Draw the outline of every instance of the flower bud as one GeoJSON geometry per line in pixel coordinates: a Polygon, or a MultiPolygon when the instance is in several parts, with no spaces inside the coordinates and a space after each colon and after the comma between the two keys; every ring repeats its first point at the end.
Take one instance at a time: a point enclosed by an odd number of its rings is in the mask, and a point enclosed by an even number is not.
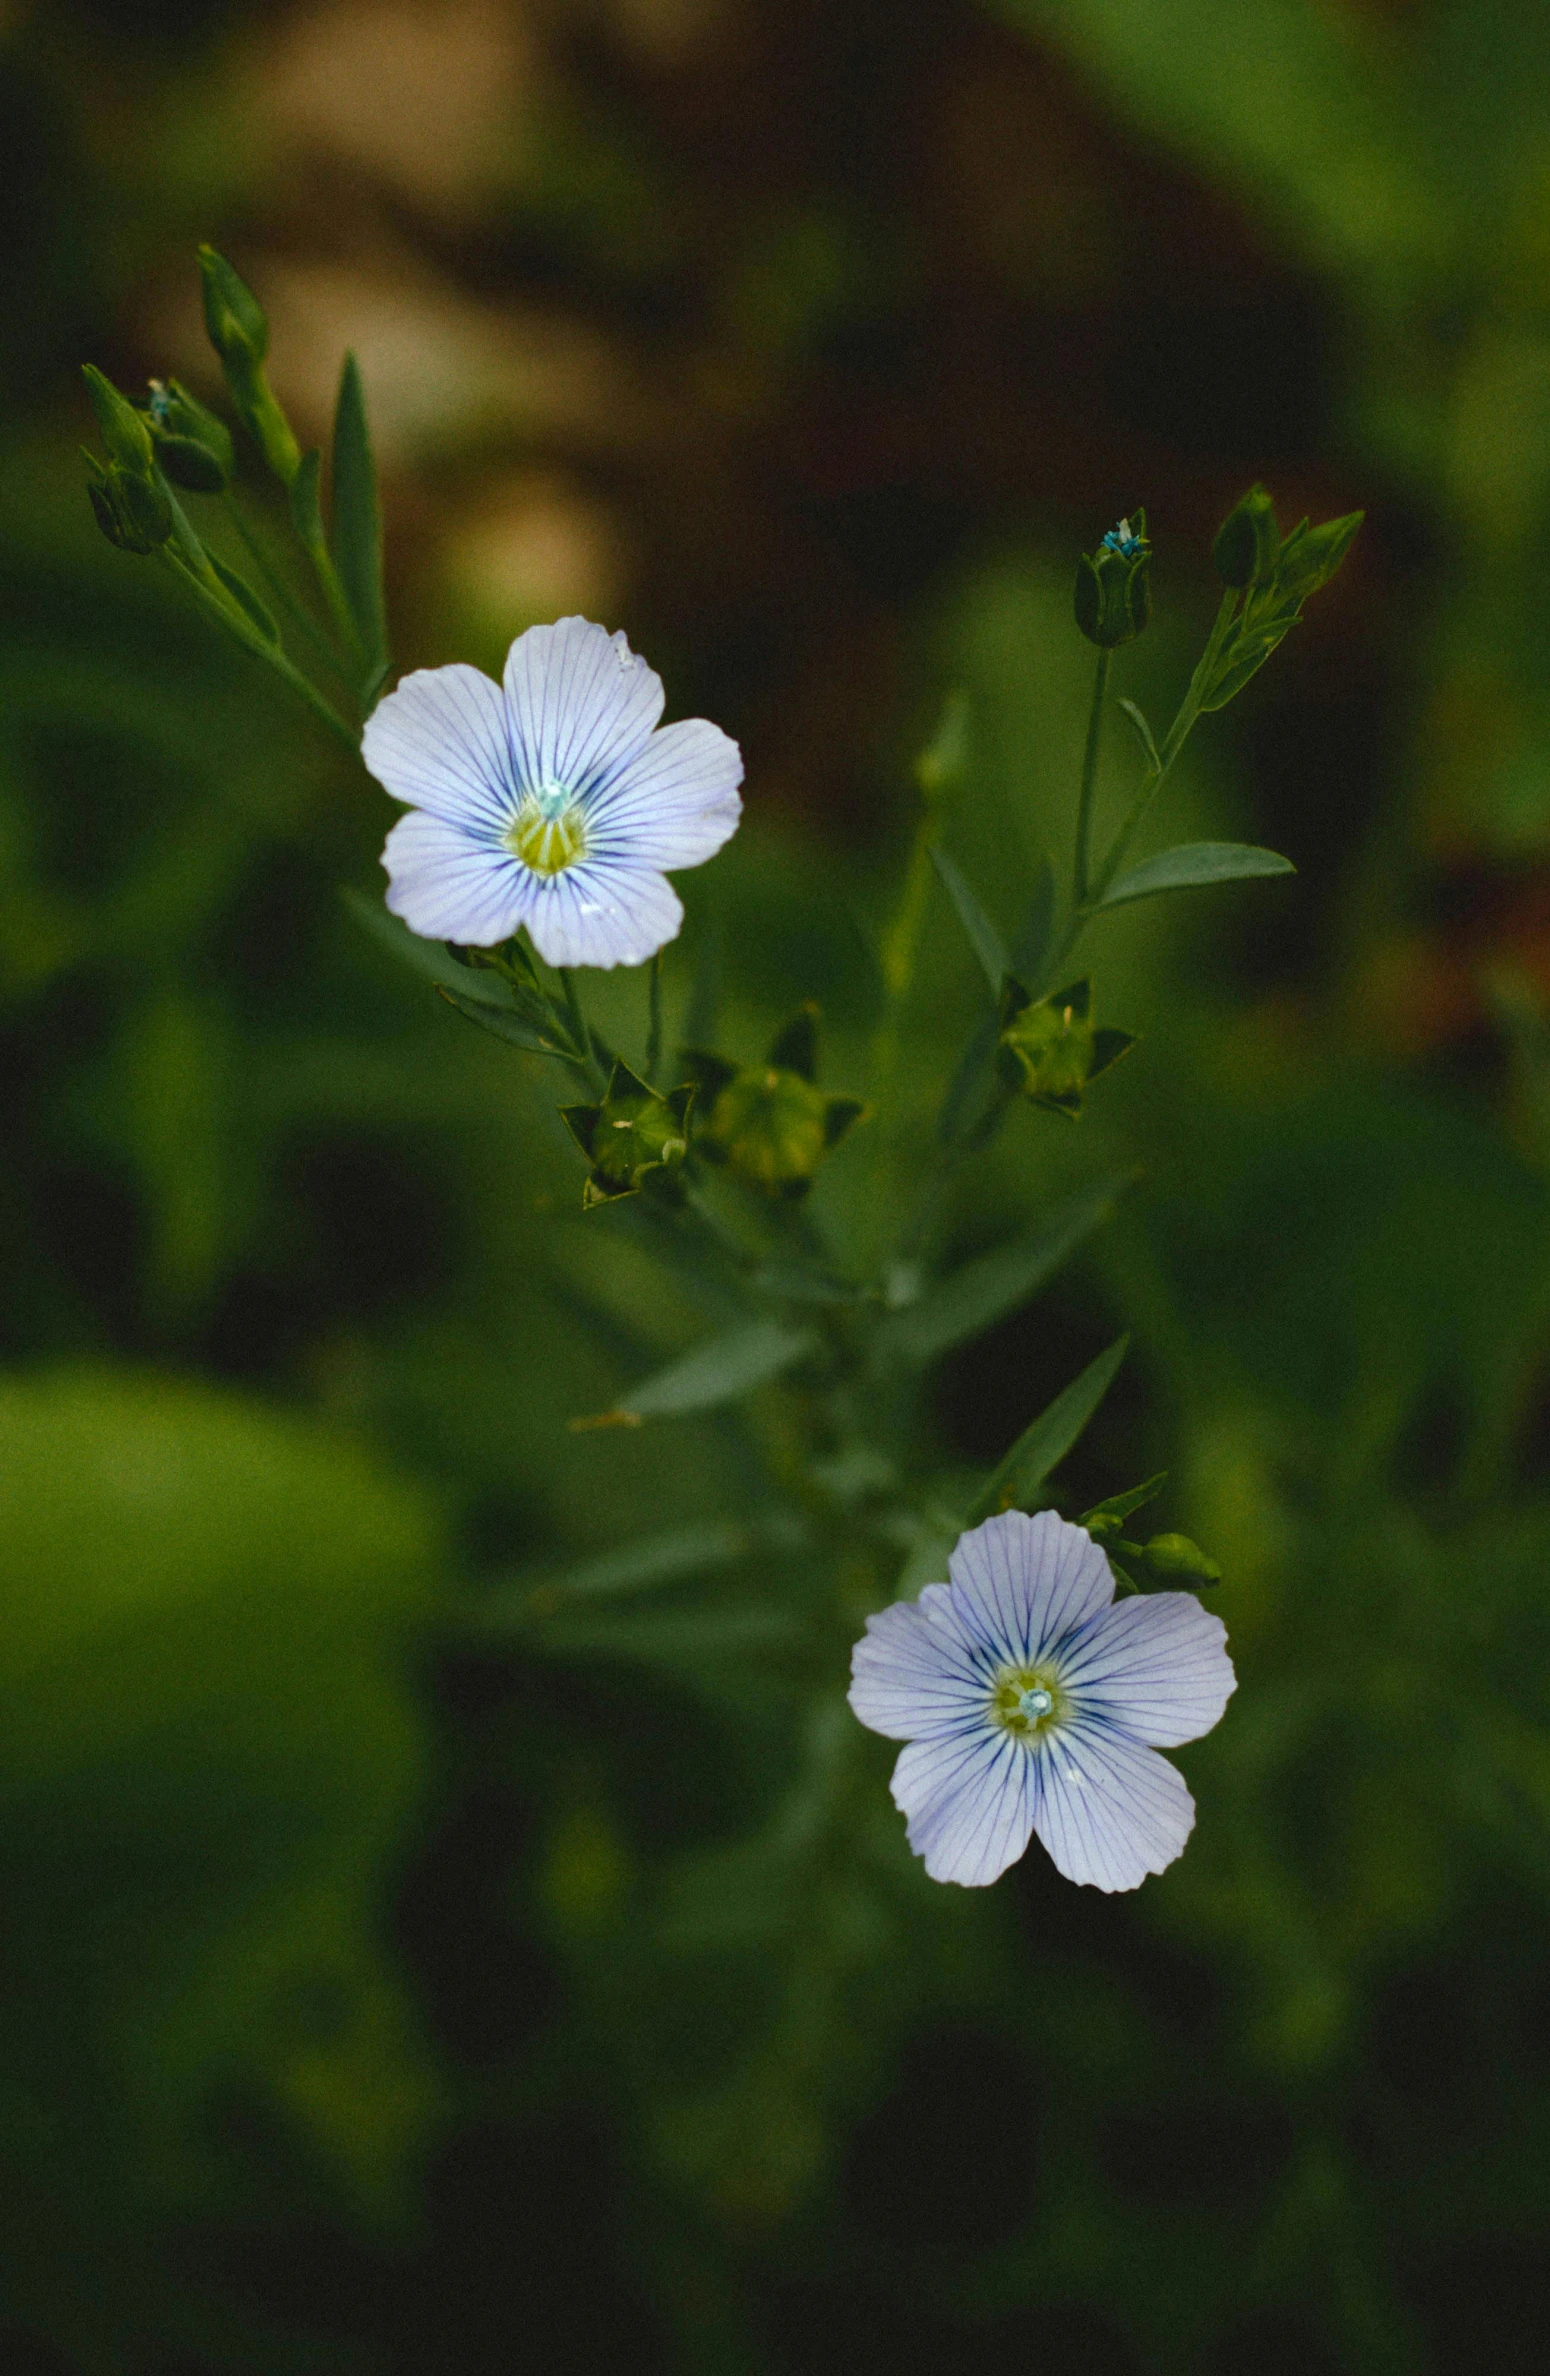
{"type": "Polygon", "coordinates": [[[1034,1003],[1022,985],[1009,977],[1003,988],[1001,1007],[1000,1066],[1003,1080],[1038,1105],[1073,1119],[1081,1112],[1087,1085],[1134,1045],[1132,1034],[1093,1026],[1090,981],[1083,980],[1034,1003]]]}
{"type": "Polygon", "coordinates": [[[561,1115],[592,1167],[582,1195],[585,1208],[639,1192],[651,1174],[672,1172],[682,1162],[688,1148],[688,1113],[695,1092],[692,1083],[663,1096],[638,1079],[622,1061],[616,1061],[602,1104],[561,1108],[561,1115]]]}
{"type": "Polygon", "coordinates": [[[293,484],[301,465],[301,451],[288,421],[271,390],[262,367],[269,340],[267,317],[244,282],[217,252],[207,246],[199,250],[207,333],[222,363],[227,383],[242,421],[260,447],[269,468],[287,488],[293,484]]]}
{"type": "Polygon", "coordinates": [[[82,368],[87,391],[109,459],[124,470],[141,477],[150,477],[153,465],[152,437],[144,417],[94,366],[86,365],[82,368]]]}
{"type": "Polygon", "coordinates": [[[266,314],[240,275],[212,246],[202,245],[198,252],[207,335],[226,369],[248,370],[262,364],[268,350],[269,332],[266,314]]]}
{"type": "Polygon", "coordinates": [[[776,1036],[764,1066],[738,1069],[715,1057],[692,1056],[708,1111],[696,1143],[708,1159],[724,1163],[750,1185],[768,1194],[795,1199],[806,1194],[822,1161],[866,1110],[860,1099],[825,1094],[815,1084],[818,1012],[809,1002],[776,1036]]]}
{"type": "Polygon", "coordinates": [[[1151,549],[1146,539],[1144,511],[1138,510],[1133,520],[1126,518],[1107,533],[1094,553],[1079,558],[1074,591],[1074,614],[1082,635],[1102,649],[1113,649],[1144,631],[1151,614],[1149,571],[1151,549]]]}
{"type": "Polygon", "coordinates": [[[1280,548],[1276,574],[1276,594],[1279,602],[1299,604],[1326,584],[1339,569],[1365,516],[1360,511],[1311,527],[1304,520],[1280,548]]]}
{"type": "Polygon", "coordinates": [[[193,493],[221,493],[231,482],[235,461],[232,437],[224,422],[176,382],[152,381],[147,413],[159,463],[171,482],[193,493]]]}
{"type": "Polygon", "coordinates": [[[1274,571],[1281,543],[1272,498],[1258,483],[1236,505],[1218,531],[1212,547],[1212,560],[1219,576],[1227,587],[1240,590],[1265,581],[1274,571]]]}
{"type": "Polygon", "coordinates": [[[143,478],[112,463],[105,470],[93,455],[85,453],[88,470],[88,494],[98,526],[111,543],[122,550],[141,555],[151,554],[168,541],[174,531],[171,500],[165,487],[154,474],[143,478]]]}
{"type": "Polygon", "coordinates": [[[1208,1587],[1221,1581],[1221,1569],[1190,1538],[1178,1533],[1163,1533],[1151,1538],[1141,1551],[1141,1561],[1149,1575],[1159,1580],[1194,1588],[1208,1587]]]}

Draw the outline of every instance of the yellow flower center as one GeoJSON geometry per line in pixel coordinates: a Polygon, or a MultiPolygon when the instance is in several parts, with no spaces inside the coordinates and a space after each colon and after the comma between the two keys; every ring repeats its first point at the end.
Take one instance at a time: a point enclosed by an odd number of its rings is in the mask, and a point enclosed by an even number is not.
{"type": "Polygon", "coordinates": [[[586,833],[583,813],[571,794],[561,786],[547,785],[526,794],[504,837],[507,848],[529,869],[548,879],[571,867],[586,851],[586,833]]]}
{"type": "Polygon", "coordinates": [[[1046,1669],[1017,1669],[1004,1672],[994,1688],[990,1710],[993,1721],[1017,1737],[1031,1742],[1058,1721],[1063,1708],[1063,1696],[1053,1673],[1046,1669]]]}

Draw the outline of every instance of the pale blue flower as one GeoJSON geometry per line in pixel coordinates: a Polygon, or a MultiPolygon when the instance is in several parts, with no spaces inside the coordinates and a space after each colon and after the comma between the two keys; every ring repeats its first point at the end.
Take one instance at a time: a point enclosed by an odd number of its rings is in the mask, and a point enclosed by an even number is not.
{"type": "Polygon", "coordinates": [[[739,822],[742,763],[738,746],[713,724],[696,719],[658,728],[665,697],[661,681],[619,635],[574,616],[526,631],[509,648],[503,688],[466,663],[411,673],[373,711],[362,740],[366,766],[410,812],[389,833],[382,859],[391,880],[386,905],[417,933],[466,945],[494,946],[525,926],[540,955],[552,965],[606,967],[643,962],[677,934],[684,913],[664,871],[699,864],[721,847],[739,822]]]}
{"type": "Polygon", "coordinates": [[[1144,1594],[1116,1602],[1109,1562],[1084,1530],[1048,1512],[998,1514],[961,1537],[949,1560],[949,1583],[927,1585],[915,1602],[898,1602],[871,1617],[853,1655],[852,1709],[873,1731],[907,1742],[894,1769],[892,1797],[908,1819],[907,1838],[933,1878],[976,1886],[991,1883],[1024,1852],[1034,1831],[1066,1878],[1110,1891],[1134,1888],[1180,1855],[1195,1820],[1194,1803],[1177,1769],[1156,1750],[1195,1739],[1216,1724],[1236,1683],[1222,1624],[1187,1593],[1144,1594]]]}

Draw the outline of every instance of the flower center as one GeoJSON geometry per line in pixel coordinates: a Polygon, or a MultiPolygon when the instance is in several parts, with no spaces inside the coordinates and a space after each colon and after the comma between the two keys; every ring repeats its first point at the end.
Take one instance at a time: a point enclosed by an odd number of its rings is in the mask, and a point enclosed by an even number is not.
{"type": "Polygon", "coordinates": [[[529,791],[504,836],[507,849],[534,872],[549,879],[571,866],[586,852],[585,817],[573,794],[563,786],[547,783],[535,791],[529,791]]]}
{"type": "Polygon", "coordinates": [[[990,1711],[993,1722],[1018,1737],[1030,1741],[1050,1727],[1059,1715],[1059,1692],[1053,1676],[1043,1671],[1019,1669],[1004,1673],[993,1692],[990,1711]]]}

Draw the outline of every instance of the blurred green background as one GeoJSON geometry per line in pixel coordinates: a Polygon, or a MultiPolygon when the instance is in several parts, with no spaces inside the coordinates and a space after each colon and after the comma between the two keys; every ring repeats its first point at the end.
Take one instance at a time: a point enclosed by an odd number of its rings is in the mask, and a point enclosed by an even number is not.
{"type": "MultiPolygon", "coordinates": [[[[87,0],[0,0],[0,1578],[0,2362],[8,2376],[514,2369],[951,2376],[1012,2354],[1099,2376],[1539,2370],[1550,2307],[1550,1494],[1550,700],[1542,547],[1550,522],[1550,14],[1528,0],[87,0]],[[930,1416],[941,1459],[984,1463],[1122,1326],[1134,1333],[1124,1377],[1057,1483],[1068,1511],[1168,1464],[1161,1516],[1216,1552],[1241,1687],[1218,1734],[1184,1757],[1202,1819],[1184,1860],[1132,1899],[1070,1889],[1035,1851],[991,1894],[932,1889],[901,1849],[880,1753],[835,1705],[845,1649],[784,1636],[778,1540],[719,1577],[538,1623],[526,1587],[644,1530],[699,1527],[708,1569],[748,1494],[749,1432],[725,1419],[568,1434],[707,1320],[580,1191],[549,1083],[421,993],[343,912],[340,884],[375,891],[386,798],[89,521],[78,363],[209,387],[191,249],[209,237],[270,306],[279,392],[316,438],[344,346],[360,352],[384,466],[399,663],[495,662],[521,626],[574,609],[626,629],[668,680],[670,715],[710,714],[745,745],[748,822],[685,898],[726,937],[729,1042],[748,1055],[802,996],[825,1006],[832,1086],[871,1089],[876,934],[913,820],[907,763],[950,683],[974,696],[973,767],[946,839],[1009,925],[1034,852],[1067,847],[1089,665],[1068,616],[1072,555],[1145,500],[1159,621],[1119,680],[1157,714],[1211,614],[1210,530],[1254,476],[1296,516],[1369,509],[1340,580],[1181,773],[1171,822],[1286,849],[1298,880],[1130,911],[1095,952],[1103,1010],[1145,1036],[1077,1129],[1024,1113],[951,1223],[965,1251],[1065,1180],[1138,1165],[1123,1213],[1041,1303],[945,1365],[930,1416]]],[[[939,904],[889,1119],[854,1134],[819,1191],[826,1223],[864,1257],[973,999],[972,963],[939,904]]],[[[638,985],[607,981],[598,1018],[634,1046],[638,985]]]]}

